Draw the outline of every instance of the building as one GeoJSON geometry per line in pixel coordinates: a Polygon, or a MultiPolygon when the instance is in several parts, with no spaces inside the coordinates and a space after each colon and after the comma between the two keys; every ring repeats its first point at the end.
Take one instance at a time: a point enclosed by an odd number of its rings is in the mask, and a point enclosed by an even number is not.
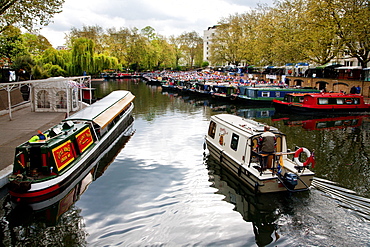
{"type": "Polygon", "coordinates": [[[210,53],[210,46],[212,42],[212,38],[215,34],[217,27],[217,25],[213,25],[215,26],[210,27],[209,26],[207,30],[204,30],[203,47],[203,60],[209,63],[210,66],[211,64],[211,63],[209,59],[210,53]]]}

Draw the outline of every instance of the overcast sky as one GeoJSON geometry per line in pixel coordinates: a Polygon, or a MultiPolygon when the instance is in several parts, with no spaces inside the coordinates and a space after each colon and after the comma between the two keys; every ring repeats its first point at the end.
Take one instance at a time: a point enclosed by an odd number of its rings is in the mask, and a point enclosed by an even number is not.
{"type": "Polygon", "coordinates": [[[103,27],[104,29],[114,27],[118,28],[123,27],[131,28],[135,27],[139,29],[149,26],[155,29],[156,33],[169,37],[171,35],[177,36],[184,32],[196,31],[201,36],[203,36],[203,31],[209,27],[215,25],[222,17],[227,17],[231,14],[248,12],[248,10],[256,8],[258,3],[272,6],[273,0],[65,0],[62,13],[55,15],[51,24],[41,30],[41,34],[45,36],[54,47],[65,44],[64,36],[74,27],[80,29],[84,26],[93,26],[97,25],[103,27]]]}

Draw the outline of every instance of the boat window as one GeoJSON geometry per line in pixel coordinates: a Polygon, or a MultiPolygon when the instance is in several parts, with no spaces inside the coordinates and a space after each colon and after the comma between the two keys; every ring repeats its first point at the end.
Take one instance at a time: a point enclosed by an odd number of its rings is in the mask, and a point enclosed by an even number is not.
{"type": "Polygon", "coordinates": [[[318,100],[318,104],[328,104],[328,98],[319,98],[318,100]]]}
{"type": "Polygon", "coordinates": [[[238,135],[234,133],[233,133],[231,141],[231,146],[230,144],[231,149],[235,150],[236,152],[237,150],[238,143],[239,137],[239,135],[238,135]]]}
{"type": "Polygon", "coordinates": [[[359,104],[359,99],[358,98],[354,98],[353,100],[353,104],[359,104]]]}
{"type": "Polygon", "coordinates": [[[270,96],[270,92],[262,92],[261,95],[263,97],[269,97],[270,96]]]}
{"type": "Polygon", "coordinates": [[[337,99],[336,100],[336,104],[343,104],[344,103],[344,99],[343,98],[339,98],[337,99]]]}
{"type": "Polygon", "coordinates": [[[275,92],[275,97],[281,97],[280,94],[280,92],[275,92]]]}
{"type": "Polygon", "coordinates": [[[216,123],[213,121],[211,121],[209,126],[208,135],[212,138],[214,139],[215,137],[216,127],[216,123]]]}

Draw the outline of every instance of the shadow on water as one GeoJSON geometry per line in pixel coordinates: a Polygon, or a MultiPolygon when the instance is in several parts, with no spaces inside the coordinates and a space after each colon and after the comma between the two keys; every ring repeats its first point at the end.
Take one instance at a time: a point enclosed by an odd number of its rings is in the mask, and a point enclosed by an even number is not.
{"type": "Polygon", "coordinates": [[[52,197],[40,202],[29,204],[17,204],[10,201],[8,196],[3,198],[2,202],[4,210],[0,224],[2,231],[1,238],[2,240],[0,246],[54,246],[58,243],[62,246],[85,246],[87,233],[84,230],[83,218],[80,215],[80,209],[76,208],[74,205],[88,188],[91,183],[101,177],[135,132],[133,128],[134,119],[131,117],[131,123],[128,127],[105,152],[101,154],[101,158],[97,160],[86,169],[69,187],[52,197]]]}
{"type": "Polygon", "coordinates": [[[257,195],[251,190],[243,184],[226,169],[221,166],[212,156],[207,156],[205,163],[209,171],[209,180],[212,184],[211,186],[217,189],[217,194],[221,194],[225,196],[224,200],[234,205],[234,210],[240,213],[245,221],[252,223],[255,236],[255,241],[258,246],[265,246],[271,243],[275,243],[280,237],[278,231],[278,226],[276,223],[280,213],[278,209],[278,201],[282,198],[281,194],[257,195]]]}

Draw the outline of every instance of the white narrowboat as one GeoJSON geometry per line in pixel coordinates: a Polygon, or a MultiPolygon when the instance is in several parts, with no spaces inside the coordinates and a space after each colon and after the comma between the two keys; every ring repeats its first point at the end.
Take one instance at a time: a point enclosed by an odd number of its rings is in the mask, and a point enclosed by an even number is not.
{"type": "Polygon", "coordinates": [[[287,191],[294,192],[308,190],[315,174],[309,169],[314,167],[314,154],[307,149],[302,147],[293,152],[287,149],[286,136],[275,128],[271,126],[269,131],[274,134],[274,151],[268,154],[262,153],[260,144],[266,125],[255,121],[251,119],[246,119],[235,115],[225,114],[219,114],[211,117],[207,134],[205,140],[209,154],[218,160],[225,167],[257,193],[263,193],[287,191]],[[293,155],[293,160],[287,157],[293,155]],[[306,161],[299,161],[302,159],[306,161]]]}

